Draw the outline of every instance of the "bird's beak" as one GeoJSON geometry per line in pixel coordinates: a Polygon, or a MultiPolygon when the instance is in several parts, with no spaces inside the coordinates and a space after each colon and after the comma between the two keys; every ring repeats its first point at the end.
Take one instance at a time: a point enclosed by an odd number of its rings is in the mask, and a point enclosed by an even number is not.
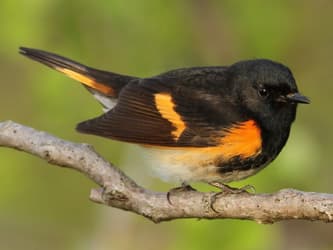
{"type": "Polygon", "coordinates": [[[285,97],[287,101],[295,103],[310,104],[310,99],[308,97],[304,96],[297,92],[295,93],[291,93],[286,95],[285,97]]]}

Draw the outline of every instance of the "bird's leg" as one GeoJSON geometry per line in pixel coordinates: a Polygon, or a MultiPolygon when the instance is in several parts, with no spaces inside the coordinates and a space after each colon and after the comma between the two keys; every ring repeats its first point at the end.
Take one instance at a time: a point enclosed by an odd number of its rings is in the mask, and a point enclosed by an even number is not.
{"type": "Polygon", "coordinates": [[[219,182],[211,182],[207,184],[209,184],[215,187],[220,189],[222,191],[217,193],[218,194],[222,193],[227,194],[238,194],[244,192],[252,191],[252,193],[255,193],[255,189],[254,186],[250,185],[246,185],[240,188],[238,188],[232,187],[223,183],[219,182]]]}
{"type": "Polygon", "coordinates": [[[182,182],[181,186],[170,189],[167,193],[167,199],[170,205],[172,205],[172,203],[170,199],[173,192],[174,193],[181,192],[194,191],[198,191],[191,186],[185,182],[182,182]]]}
{"type": "Polygon", "coordinates": [[[249,191],[253,191],[251,193],[255,193],[255,189],[254,186],[250,185],[246,185],[240,188],[231,187],[223,183],[219,182],[211,182],[207,184],[209,184],[215,187],[220,189],[221,191],[216,193],[212,195],[211,200],[210,206],[213,211],[217,213],[219,211],[216,211],[213,205],[218,197],[228,194],[235,194],[246,193],[250,193],[249,191]]]}

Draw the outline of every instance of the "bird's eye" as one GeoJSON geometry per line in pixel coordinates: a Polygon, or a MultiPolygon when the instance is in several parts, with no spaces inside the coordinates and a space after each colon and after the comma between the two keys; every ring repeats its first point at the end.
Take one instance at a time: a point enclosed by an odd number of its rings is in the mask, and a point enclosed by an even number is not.
{"type": "Polygon", "coordinates": [[[269,94],[267,89],[263,87],[261,88],[259,88],[258,91],[259,96],[263,98],[266,98],[268,95],[269,94]]]}

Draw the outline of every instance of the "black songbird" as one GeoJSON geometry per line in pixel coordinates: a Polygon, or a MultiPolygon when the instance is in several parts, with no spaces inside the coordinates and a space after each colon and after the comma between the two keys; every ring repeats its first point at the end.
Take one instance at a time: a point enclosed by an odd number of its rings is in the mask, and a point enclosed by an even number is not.
{"type": "Polygon", "coordinates": [[[309,103],[309,99],[299,93],[292,73],[286,66],[273,61],[264,59],[241,61],[229,66],[181,68],[148,78],[140,78],[94,69],[58,55],[36,49],[20,48],[20,53],[32,59],[42,63],[82,83],[104,107],[105,113],[96,118],[79,123],[76,129],[80,132],[101,136],[116,140],[142,145],[148,152],[154,169],[162,179],[177,181],[183,184],[200,181],[219,186],[232,181],[243,179],[256,173],[276,158],[287,141],[292,123],[295,119],[297,103],[309,103]]]}

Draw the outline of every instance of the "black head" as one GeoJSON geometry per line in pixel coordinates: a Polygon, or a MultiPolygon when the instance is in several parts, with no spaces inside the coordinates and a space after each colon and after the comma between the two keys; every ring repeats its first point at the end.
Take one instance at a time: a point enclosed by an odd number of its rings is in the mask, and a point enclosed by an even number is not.
{"type": "Polygon", "coordinates": [[[269,60],[261,59],[259,60],[252,60],[239,62],[229,67],[230,80],[233,82],[234,92],[237,96],[237,99],[243,104],[242,107],[260,122],[262,122],[262,125],[268,129],[277,129],[276,124],[280,125],[282,129],[288,129],[295,118],[297,103],[310,103],[309,99],[298,92],[295,80],[290,70],[284,65],[269,60]]]}

